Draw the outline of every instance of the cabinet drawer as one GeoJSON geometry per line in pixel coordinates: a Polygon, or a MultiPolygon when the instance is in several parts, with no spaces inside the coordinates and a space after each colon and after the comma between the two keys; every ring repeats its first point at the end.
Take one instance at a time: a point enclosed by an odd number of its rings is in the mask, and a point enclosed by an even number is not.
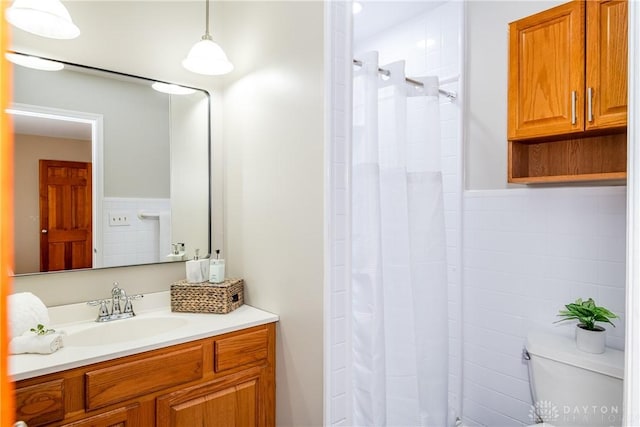
{"type": "Polygon", "coordinates": [[[268,356],[268,332],[267,328],[263,328],[246,333],[216,340],[214,344],[214,368],[215,372],[220,372],[237,367],[266,360],[268,356]]]}
{"type": "Polygon", "coordinates": [[[131,413],[140,407],[137,404],[129,406],[115,409],[74,422],[65,425],[62,427],[98,427],[102,426],[117,427],[125,427],[129,425],[132,418],[131,413]]]}
{"type": "Polygon", "coordinates": [[[29,426],[37,426],[61,420],[64,418],[64,401],[63,397],[64,387],[64,379],[58,379],[31,386],[17,388],[15,392],[16,402],[16,419],[26,422],[29,426]]]}
{"type": "Polygon", "coordinates": [[[90,371],[85,374],[86,384],[86,406],[88,410],[92,410],[166,388],[202,378],[203,370],[203,349],[202,344],[193,346],[155,356],[101,369],[90,371]]]}

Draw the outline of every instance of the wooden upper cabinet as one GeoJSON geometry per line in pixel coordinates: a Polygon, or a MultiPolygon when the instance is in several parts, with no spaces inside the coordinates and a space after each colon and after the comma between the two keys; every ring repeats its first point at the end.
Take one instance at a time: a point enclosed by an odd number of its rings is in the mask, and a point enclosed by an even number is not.
{"type": "Polygon", "coordinates": [[[627,1],[599,0],[601,1],[587,1],[586,69],[586,129],[596,129],[618,127],[625,127],[627,122],[627,66],[628,36],[627,1]]]}
{"type": "Polygon", "coordinates": [[[627,95],[628,9],[627,0],[574,0],[509,24],[508,124],[508,182],[524,184],[599,181],[614,181],[623,183],[626,178],[627,125],[627,95]]]}
{"type": "Polygon", "coordinates": [[[509,105],[508,124],[508,140],[548,139],[564,135],[568,136],[598,129],[625,129],[627,118],[627,0],[576,0],[514,22],[509,25],[510,34],[508,101],[509,105]]]}
{"type": "Polygon", "coordinates": [[[584,128],[584,115],[580,113],[584,108],[584,98],[582,94],[584,89],[585,37],[585,2],[577,1],[561,5],[512,23],[509,27],[510,46],[509,57],[509,82],[508,99],[509,105],[508,128],[509,140],[539,137],[576,132],[581,132],[584,128]]]}

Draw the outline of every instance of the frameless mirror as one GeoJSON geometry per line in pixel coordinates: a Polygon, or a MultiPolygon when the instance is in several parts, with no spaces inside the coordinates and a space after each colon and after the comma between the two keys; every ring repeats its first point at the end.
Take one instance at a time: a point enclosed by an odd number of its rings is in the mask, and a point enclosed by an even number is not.
{"type": "MultiPolygon", "coordinates": [[[[134,265],[184,260],[199,249],[201,256],[210,252],[210,100],[207,91],[195,89],[179,95],[154,90],[150,79],[62,62],[64,67],[57,71],[42,71],[15,65],[13,69],[13,104],[9,112],[13,118],[15,149],[14,187],[15,225],[15,274],[134,265]]],[[[168,90],[181,89],[171,85],[168,90]]]]}

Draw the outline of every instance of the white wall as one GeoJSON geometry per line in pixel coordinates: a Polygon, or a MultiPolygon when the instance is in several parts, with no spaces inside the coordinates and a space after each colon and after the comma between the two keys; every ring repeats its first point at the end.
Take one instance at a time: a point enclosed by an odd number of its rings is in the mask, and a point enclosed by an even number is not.
{"type": "Polygon", "coordinates": [[[243,275],[247,285],[246,298],[250,304],[279,314],[281,319],[277,330],[277,426],[318,426],[323,424],[323,248],[324,143],[323,2],[224,2],[219,10],[233,25],[223,28],[229,39],[227,47],[234,55],[233,60],[236,67],[223,94],[225,155],[225,250],[229,275],[243,275]]]}
{"type": "Polygon", "coordinates": [[[507,187],[507,83],[508,61],[508,23],[565,2],[564,0],[542,1],[491,1],[475,0],[466,2],[466,34],[467,52],[466,56],[467,100],[465,148],[465,171],[466,189],[495,189],[507,187]]]}
{"type": "Polygon", "coordinates": [[[104,193],[105,197],[136,197],[169,198],[169,159],[170,96],[153,90],[147,85],[125,80],[108,78],[98,75],[64,69],[57,72],[40,71],[14,65],[13,102],[45,107],[99,114],[103,114],[103,145],[104,193]]]}
{"type": "MultiPolygon", "coordinates": [[[[201,38],[204,22],[204,4],[200,2],[123,2],[92,2],[66,2],[67,7],[83,34],[77,39],[63,42],[14,33],[13,49],[21,51],[208,89],[213,97],[213,248],[221,246],[224,228],[224,251],[229,275],[243,276],[246,280],[247,302],[280,315],[277,346],[277,425],[313,426],[322,424],[322,395],[323,171],[323,2],[216,2],[212,4],[212,35],[225,49],[237,70],[225,77],[198,76],[182,69],[180,63],[192,45],[201,38]]],[[[180,263],[110,269],[15,278],[16,291],[30,289],[51,305],[89,300],[107,295],[112,281],[117,280],[130,293],[166,290],[171,282],[184,277],[184,266],[180,263]]]]}
{"type": "Polygon", "coordinates": [[[593,297],[598,305],[604,305],[622,317],[615,322],[617,327],[608,327],[607,346],[624,349],[626,198],[626,187],[595,187],[591,188],[533,188],[466,192],[464,199],[464,369],[464,418],[469,425],[507,427],[531,424],[529,413],[531,402],[527,366],[520,358],[527,333],[533,330],[545,330],[572,337],[576,323],[554,324],[557,313],[564,305],[577,299],[593,297]]]}

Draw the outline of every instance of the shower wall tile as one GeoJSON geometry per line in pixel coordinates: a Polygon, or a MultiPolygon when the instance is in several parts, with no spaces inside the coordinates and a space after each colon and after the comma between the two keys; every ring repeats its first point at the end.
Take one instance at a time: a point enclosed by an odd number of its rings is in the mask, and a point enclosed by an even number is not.
{"type": "MultiPolygon", "coordinates": [[[[608,306],[623,317],[625,298],[625,237],[626,187],[571,187],[566,188],[530,188],[487,191],[469,191],[464,193],[463,238],[464,282],[463,353],[464,390],[463,413],[466,424],[505,427],[531,424],[530,411],[531,401],[527,365],[522,361],[521,354],[527,334],[533,330],[542,330],[573,337],[575,324],[554,324],[558,310],[575,299],[593,297],[598,304],[608,306]]],[[[622,350],[624,346],[624,317],[616,322],[617,327],[608,329],[608,345],[622,350]]]]}
{"type": "Polygon", "coordinates": [[[350,403],[351,396],[349,387],[350,371],[349,365],[350,355],[349,325],[350,321],[350,296],[348,284],[350,280],[350,221],[349,213],[350,199],[349,181],[350,177],[351,146],[350,135],[351,93],[350,75],[351,63],[351,17],[350,4],[343,2],[326,2],[331,28],[329,39],[331,57],[325,59],[331,64],[330,77],[330,102],[331,108],[329,123],[330,140],[326,157],[329,163],[330,172],[328,176],[327,207],[329,260],[326,273],[328,283],[325,300],[329,302],[325,309],[325,424],[333,426],[351,426],[350,403]]]}

